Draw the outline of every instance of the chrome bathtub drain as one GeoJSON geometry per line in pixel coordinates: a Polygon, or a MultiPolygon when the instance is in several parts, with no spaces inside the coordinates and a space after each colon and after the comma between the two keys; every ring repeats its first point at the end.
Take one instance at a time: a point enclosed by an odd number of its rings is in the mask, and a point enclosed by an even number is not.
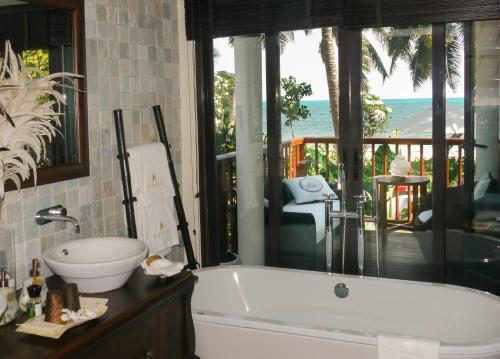
{"type": "Polygon", "coordinates": [[[334,292],[337,297],[342,299],[343,298],[347,297],[349,293],[349,289],[347,285],[344,283],[339,283],[335,286],[334,291],[334,292]]]}

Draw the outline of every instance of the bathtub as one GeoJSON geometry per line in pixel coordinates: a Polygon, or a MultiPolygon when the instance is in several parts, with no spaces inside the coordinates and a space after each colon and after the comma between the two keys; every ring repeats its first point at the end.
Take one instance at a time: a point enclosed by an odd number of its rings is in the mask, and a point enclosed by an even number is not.
{"type": "Polygon", "coordinates": [[[247,266],[226,266],[197,270],[196,274],[199,279],[193,295],[192,310],[196,333],[196,354],[204,359],[276,359],[285,358],[289,359],[334,358],[377,359],[376,335],[380,332],[434,338],[441,340],[440,358],[453,359],[465,358],[484,359],[500,358],[500,298],[486,293],[460,287],[416,282],[301,271],[247,266]],[[342,300],[334,294],[334,285],[344,282],[350,289],[349,295],[342,300]]]}

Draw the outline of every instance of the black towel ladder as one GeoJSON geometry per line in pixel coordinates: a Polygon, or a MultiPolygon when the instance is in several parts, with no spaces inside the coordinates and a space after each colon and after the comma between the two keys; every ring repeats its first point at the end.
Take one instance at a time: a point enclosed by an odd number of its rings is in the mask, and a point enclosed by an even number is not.
{"type": "MultiPolygon", "coordinates": [[[[160,141],[165,147],[169,169],[175,192],[174,203],[179,223],[178,230],[180,230],[188,263],[184,269],[196,270],[199,266],[195,258],[187,222],[178,183],[173,161],[172,160],[164,122],[160,106],[156,104],[153,109],[155,120],[158,130],[160,141]]],[[[129,163],[128,159],[129,155],[127,151],[126,146],[122,111],[120,108],[113,111],[117,139],[118,153],[117,157],[120,162],[120,167],[124,198],[122,202],[125,207],[125,212],[129,238],[137,238],[137,230],[133,203],[138,199],[133,196],[131,184],[129,163]]]]}

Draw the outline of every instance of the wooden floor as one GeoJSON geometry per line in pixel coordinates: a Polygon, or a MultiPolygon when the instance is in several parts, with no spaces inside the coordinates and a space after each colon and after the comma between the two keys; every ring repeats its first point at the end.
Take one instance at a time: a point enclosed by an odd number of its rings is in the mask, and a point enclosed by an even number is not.
{"type": "MultiPolygon", "coordinates": [[[[389,234],[387,242],[385,244],[380,243],[380,259],[381,277],[411,280],[426,281],[432,281],[433,273],[432,263],[429,262],[423,252],[417,237],[412,232],[397,231],[389,234]]],[[[377,276],[375,236],[373,231],[367,231],[365,245],[365,261],[366,265],[365,274],[368,276],[377,276]]],[[[431,243],[424,242],[424,248],[431,243]]]]}

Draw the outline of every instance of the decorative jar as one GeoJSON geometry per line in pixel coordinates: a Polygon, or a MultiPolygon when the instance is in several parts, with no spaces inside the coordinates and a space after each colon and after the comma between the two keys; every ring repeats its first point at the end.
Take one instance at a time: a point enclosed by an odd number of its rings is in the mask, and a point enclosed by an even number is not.
{"type": "Polygon", "coordinates": [[[405,177],[409,173],[411,169],[411,165],[409,161],[407,161],[407,160],[400,150],[398,154],[396,155],[394,160],[392,161],[390,165],[390,169],[391,175],[399,177],[405,177]]]}

